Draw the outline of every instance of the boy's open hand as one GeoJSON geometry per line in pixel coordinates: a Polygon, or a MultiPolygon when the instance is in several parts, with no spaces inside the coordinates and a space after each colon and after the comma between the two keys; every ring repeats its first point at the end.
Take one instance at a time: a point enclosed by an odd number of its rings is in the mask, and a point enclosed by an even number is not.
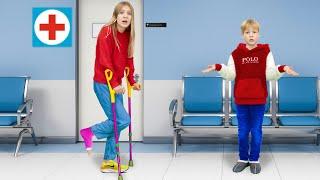
{"type": "Polygon", "coordinates": [[[291,67],[287,66],[285,66],[284,69],[285,72],[290,75],[294,76],[298,76],[299,74],[292,69],[291,67]]]}
{"type": "Polygon", "coordinates": [[[215,64],[213,65],[208,65],[207,69],[202,70],[202,73],[209,73],[211,71],[215,71],[215,64]]]}

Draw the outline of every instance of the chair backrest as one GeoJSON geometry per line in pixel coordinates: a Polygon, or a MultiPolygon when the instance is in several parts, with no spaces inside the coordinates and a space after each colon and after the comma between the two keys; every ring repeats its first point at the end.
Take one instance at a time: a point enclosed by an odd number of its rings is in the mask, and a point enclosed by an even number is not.
{"type": "Polygon", "coordinates": [[[17,112],[18,109],[20,105],[24,103],[26,94],[26,90],[27,82],[29,78],[27,77],[0,77],[0,87],[1,85],[0,92],[0,112],[17,112]]]}
{"type": "Polygon", "coordinates": [[[318,100],[318,77],[283,77],[278,80],[277,85],[278,110],[278,113],[294,112],[297,113],[312,113],[317,112],[318,100]]]}
{"type": "MultiPolygon", "coordinates": [[[[234,101],[234,81],[232,81],[231,84],[231,88],[228,90],[232,92],[230,93],[231,95],[230,100],[231,98],[231,111],[232,113],[236,113],[236,105],[234,101]]],[[[267,88],[268,94],[266,102],[265,111],[265,113],[270,112],[270,91],[273,92],[270,90],[271,84],[270,86],[270,82],[267,82],[267,88]]]]}
{"type": "Polygon", "coordinates": [[[189,77],[185,76],[187,77],[183,77],[183,102],[184,112],[195,113],[223,113],[223,79],[220,77],[189,77]]]}

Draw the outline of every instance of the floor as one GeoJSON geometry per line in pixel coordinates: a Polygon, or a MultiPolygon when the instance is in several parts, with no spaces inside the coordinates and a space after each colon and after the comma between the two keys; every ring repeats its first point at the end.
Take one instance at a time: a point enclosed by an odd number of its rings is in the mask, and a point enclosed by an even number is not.
{"type": "MultiPolygon", "coordinates": [[[[130,168],[128,172],[122,175],[125,180],[194,180],[202,179],[211,180],[249,180],[253,179],[258,180],[296,180],[320,180],[320,147],[310,144],[271,144],[263,145],[261,156],[262,173],[255,175],[250,173],[249,168],[240,173],[233,173],[232,168],[237,159],[237,145],[227,144],[184,144],[179,147],[177,157],[173,159],[171,156],[171,144],[150,144],[134,143],[133,147],[134,151],[134,167],[130,168]]],[[[30,180],[117,180],[117,174],[113,173],[104,174],[99,172],[99,167],[103,157],[104,143],[95,143],[93,156],[89,158],[84,151],[81,143],[76,144],[42,144],[35,146],[31,144],[23,144],[18,157],[14,159],[13,152],[16,145],[10,144],[0,144],[0,180],[19,180],[23,179],[30,180]]],[[[128,160],[128,143],[121,143],[122,160],[125,164],[128,160]]]]}

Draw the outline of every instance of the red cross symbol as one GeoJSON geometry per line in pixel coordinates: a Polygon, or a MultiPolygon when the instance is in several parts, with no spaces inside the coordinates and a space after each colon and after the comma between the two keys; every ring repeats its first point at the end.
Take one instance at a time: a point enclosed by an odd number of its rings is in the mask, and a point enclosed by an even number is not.
{"type": "Polygon", "coordinates": [[[48,31],[49,33],[49,40],[56,40],[56,31],[64,31],[65,29],[65,24],[56,24],[56,15],[52,14],[50,14],[49,17],[49,23],[47,24],[40,24],[40,31],[48,31]]]}

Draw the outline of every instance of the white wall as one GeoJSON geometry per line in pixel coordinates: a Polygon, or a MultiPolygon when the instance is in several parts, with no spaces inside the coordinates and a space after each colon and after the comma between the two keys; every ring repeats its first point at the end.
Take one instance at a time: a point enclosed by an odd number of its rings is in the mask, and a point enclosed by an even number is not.
{"type": "MultiPolygon", "coordinates": [[[[76,127],[75,106],[75,80],[33,80],[31,79],[29,84],[28,93],[28,98],[33,100],[33,111],[31,120],[31,124],[33,125],[37,137],[43,137],[57,139],[52,142],[59,141],[58,139],[68,139],[68,143],[75,138],[76,133],[75,131],[76,127]]],[[[6,129],[6,131],[1,131],[1,134],[6,134],[12,136],[17,136],[17,133],[22,129],[6,129]]],[[[26,135],[25,137],[31,137],[26,135]]]]}
{"type": "Polygon", "coordinates": [[[34,103],[32,118],[32,122],[35,128],[36,134],[38,136],[61,137],[75,137],[75,129],[76,125],[75,114],[75,80],[52,80],[48,81],[42,80],[31,80],[29,86],[29,97],[33,99],[34,103]]]}
{"type": "Polygon", "coordinates": [[[145,80],[144,83],[144,137],[165,137],[172,136],[172,129],[170,125],[169,115],[168,111],[171,100],[175,98],[179,100],[178,109],[177,119],[180,119],[181,115],[181,96],[182,80],[145,80]]]}

